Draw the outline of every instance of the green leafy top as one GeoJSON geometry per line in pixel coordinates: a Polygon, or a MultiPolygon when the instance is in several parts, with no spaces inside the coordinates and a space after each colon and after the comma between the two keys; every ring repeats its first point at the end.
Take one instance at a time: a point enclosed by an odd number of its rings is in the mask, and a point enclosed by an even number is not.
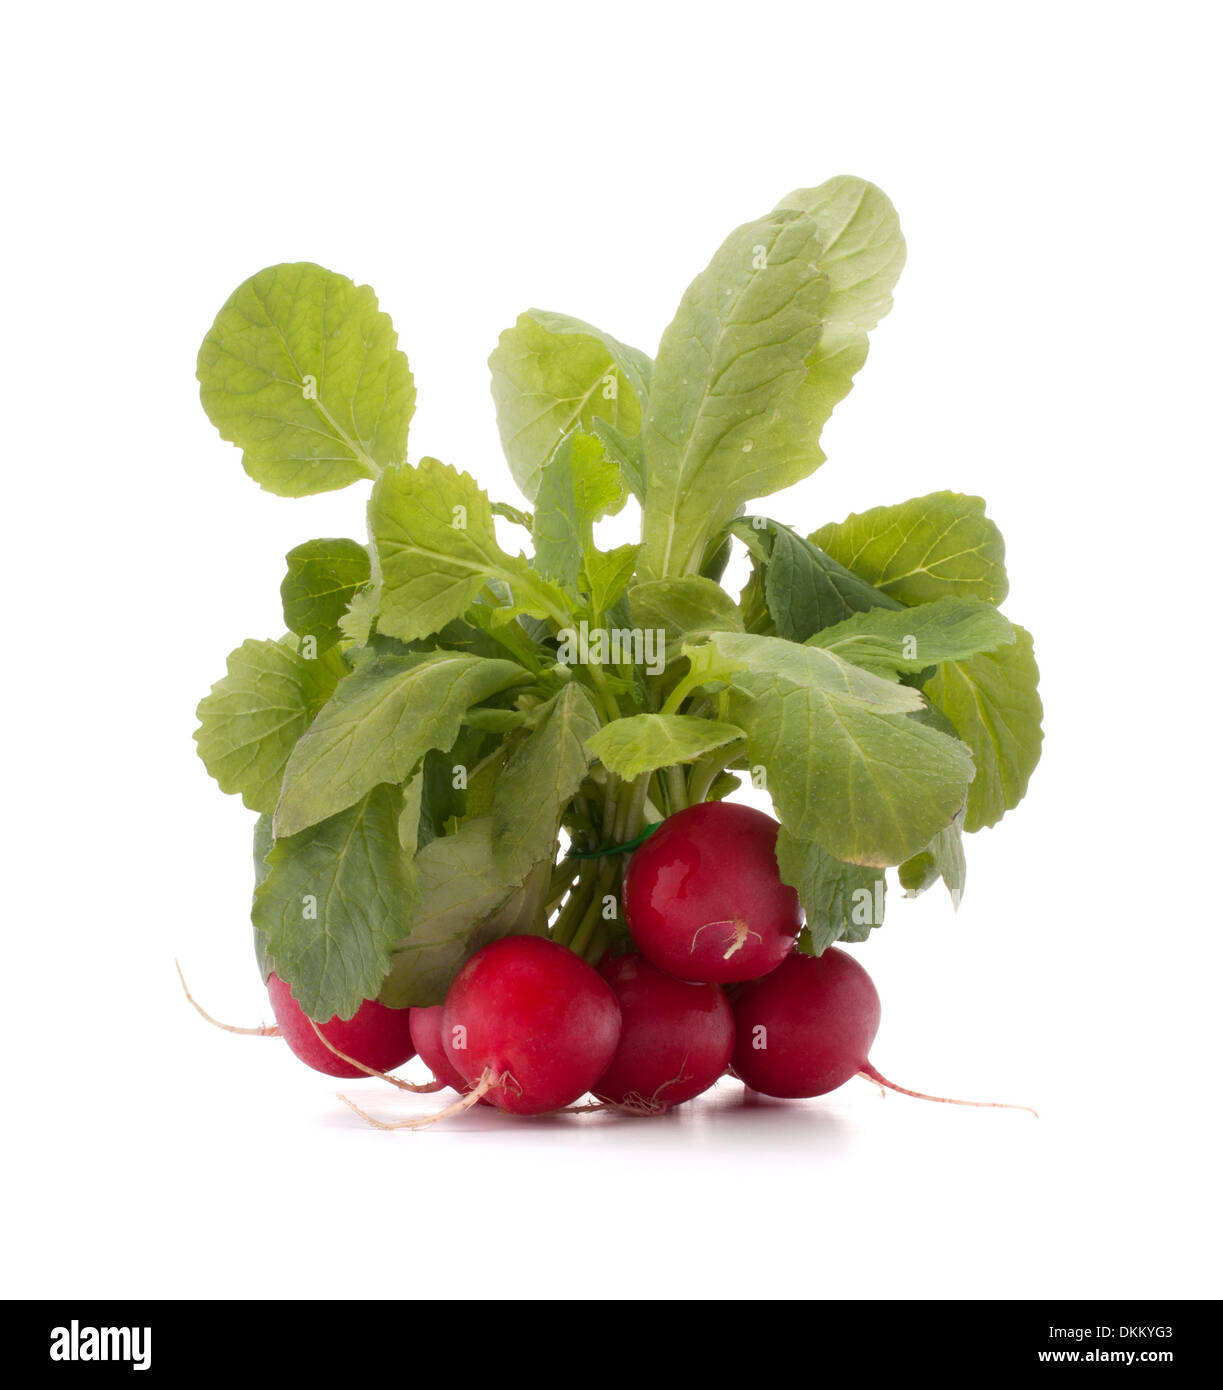
{"type": "Polygon", "coordinates": [[[1022,798],[1040,751],[1040,704],[1031,638],[996,610],[1007,591],[1002,539],[980,500],[947,491],[854,515],[810,533],[745,512],[749,503],[803,478],[824,462],[820,431],[867,357],[868,334],[888,311],[906,250],[893,207],[875,186],[847,176],[790,194],[775,209],[733,231],[684,295],[654,359],[581,320],[531,309],[505,332],[490,360],[495,410],[511,474],[532,509],[490,498],[471,476],[440,460],[406,455],[415,388],[393,328],[369,289],[311,263],[268,267],[240,286],[223,306],[198,355],[203,407],[261,487],[295,497],[369,480],[368,539],[310,539],[289,551],[281,593],[288,636],[242,643],[199,710],[198,752],[221,786],[259,813],[253,917],[260,968],[281,974],[312,1018],[350,1017],[367,997],[398,1007],[439,1002],[456,970],[481,944],[512,931],[547,934],[594,960],[625,928],[614,911],[624,856],[605,852],[691,802],[727,795],[741,773],[770,795],[779,818],[778,863],[808,914],[803,950],[863,938],[880,923],[889,867],[911,895],[942,879],[957,903],[965,882],[963,834],[995,823],[1022,798]],[[643,504],[641,542],[600,550],[595,525],[634,496],[643,504]],[[745,549],[751,576],[738,601],[718,582],[733,544],[745,549]],[[519,528],[521,554],[505,550],[494,527],[498,515],[519,528]]]}

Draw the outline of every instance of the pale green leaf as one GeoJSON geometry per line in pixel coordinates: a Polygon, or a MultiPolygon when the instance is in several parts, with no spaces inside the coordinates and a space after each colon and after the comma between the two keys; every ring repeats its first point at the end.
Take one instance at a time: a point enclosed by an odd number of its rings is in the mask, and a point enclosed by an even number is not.
{"type": "Polygon", "coordinates": [[[858,614],[813,636],[808,644],[828,650],[850,662],[888,678],[897,678],[901,672],[915,673],[947,661],[959,661],[1015,642],[1014,628],[997,609],[982,599],[948,597],[900,611],[879,608],[858,614]]]}
{"type": "Polygon", "coordinates": [[[741,779],[730,772],[724,771],[717,776],[704,799],[708,801],[714,801],[721,800],[738,790],[741,785],[741,779]]]}
{"type": "Polygon", "coordinates": [[[1038,690],[1039,674],[1030,633],[1014,624],[1015,643],[961,662],[945,662],[923,689],[934,706],[952,722],[962,740],[970,747],[978,769],[968,796],[965,828],[970,832],[993,825],[1022,799],[1041,754],[1043,709],[1038,690]]]}
{"type": "Polygon", "coordinates": [[[796,191],[781,201],[778,208],[801,210],[813,218],[819,230],[819,266],[829,280],[829,294],[820,311],[823,324],[819,342],[807,360],[807,371],[801,386],[783,406],[777,419],[760,432],[758,447],[778,453],[805,477],[826,459],[819,437],[835,406],[849,393],[855,376],[868,357],[868,333],[891,308],[893,290],[905,262],[905,244],[893,205],[879,188],[861,179],[841,176],[815,188],[796,191]]]}
{"type": "Polygon", "coordinates": [[[1007,594],[1003,539],[994,523],[986,517],[983,499],[945,491],[878,508],[824,526],[809,539],[861,578],[905,604],[923,604],[945,596],[977,597],[998,606],[1007,594]]]}
{"type": "Polygon", "coordinates": [[[416,403],[413,379],[388,315],[379,312],[373,290],[309,262],[271,266],[240,285],[220,311],[199,352],[197,370],[204,409],[223,437],[243,449],[243,468],[266,490],[285,496],[302,496],[342,487],[358,479],[376,477],[382,469],[405,458],[408,426],[416,403]]]}
{"type": "Polygon", "coordinates": [[[641,434],[628,436],[607,420],[597,416],[592,422],[593,432],[603,444],[609,457],[617,464],[626,488],[639,500],[644,498],[643,449],[641,434]]]}
{"type": "Polygon", "coordinates": [[[274,816],[277,838],[291,835],[353,804],[379,783],[401,783],[412,775],[426,751],[450,747],[470,706],[530,676],[517,663],[443,651],[396,656],[368,655],[340,684],[293,751],[285,772],[283,790],[274,816]]]}
{"type": "Polygon", "coordinates": [[[397,834],[401,848],[410,856],[414,856],[420,844],[424,805],[426,775],[423,765],[404,786],[402,806],[397,823],[397,834]]]}
{"type": "Polygon", "coordinates": [[[639,435],[651,368],[649,357],[579,320],[542,310],[530,310],[502,335],[489,361],[501,441],[514,479],[526,497],[535,500],[540,472],[562,438],[577,425],[591,431],[596,420],[604,419],[626,438],[639,435]]]}
{"type": "Polygon", "coordinates": [[[777,207],[799,209],[811,215],[819,225],[821,242],[820,267],[829,277],[830,293],[824,308],[825,329],[820,348],[827,349],[835,332],[872,329],[892,308],[892,292],[905,263],[905,245],[893,205],[878,187],[854,176],[837,176],[814,188],[797,190],[781,200],[777,207]]]}
{"type": "Polygon", "coordinates": [[[677,764],[689,763],[708,752],[743,738],[743,730],[731,725],[692,716],[648,713],[619,719],[605,725],[587,741],[587,748],[612,772],[629,781],[646,772],[677,764]]]}
{"type": "Polygon", "coordinates": [[[721,687],[729,683],[736,673],[746,670],[750,654],[743,656],[733,656],[722,650],[720,646],[708,641],[699,645],[683,645],[681,654],[688,659],[689,667],[682,683],[691,690],[714,685],[721,687]]]}
{"type": "Polygon", "coordinates": [[[640,547],[635,544],[625,544],[608,552],[590,551],[585,555],[584,572],[592,611],[597,614],[603,614],[622,597],[633,575],[640,547]]]}
{"type": "Polygon", "coordinates": [[[362,647],[370,641],[381,598],[381,584],[370,584],[354,593],[345,611],[337,621],[337,626],[342,636],[355,646],[362,647]]]}
{"type": "Polygon", "coordinates": [[[274,843],[272,827],[272,815],[263,812],[257,818],[253,834],[253,851],[255,882],[256,889],[267,875],[268,869],[266,858],[274,843]]]}
{"type": "Polygon", "coordinates": [[[736,229],[689,288],[658,349],[644,434],[646,477],[642,563],[644,579],[675,577],[700,570],[707,542],[747,499],[773,492],[811,471],[788,442],[766,433],[805,378],[807,361],[820,340],[822,307],[828,295],[828,279],[818,266],[820,246],[816,221],[803,212],[783,210],[736,229]]]}
{"type": "Polygon", "coordinates": [[[593,550],[593,523],[622,503],[624,494],[618,466],[608,458],[603,445],[596,437],[576,427],[565,436],[554,453],[540,470],[533,523],[536,568],[548,579],[571,588],[578,586],[584,556],[593,550]]]}
{"type": "Polygon", "coordinates": [[[744,630],[762,635],[777,635],[776,626],[768,609],[764,588],[764,566],[753,561],[749,577],[740,592],[738,604],[744,630]]]}
{"type": "Polygon", "coordinates": [[[521,557],[507,556],[496,541],[490,500],[471,477],[431,458],[424,458],[417,467],[403,466],[386,470],[374,486],[368,518],[382,568],[382,595],[378,621],[379,631],[406,640],[428,637],[465,612],[490,579],[507,584],[514,600],[505,617],[521,613],[564,621],[565,597],[534,572],[521,557]]]}
{"type": "Polygon", "coordinates": [[[634,621],[640,627],[664,630],[668,642],[715,631],[742,631],[743,623],[741,613],[731,597],[715,581],[699,576],[688,577],[654,580],[636,584],[629,591],[629,599],[634,621]]]}
{"type": "Polygon", "coordinates": [[[334,650],[307,660],[283,642],[247,640],[227,657],[227,673],[196,708],[200,725],[194,735],[200,757],[223,791],[240,794],[248,808],[265,814],[274,811],[285,768],[294,747],[343,674],[344,667],[334,650]]]}
{"type": "Polygon", "coordinates": [[[491,502],[490,506],[494,515],[499,516],[521,527],[530,533],[533,525],[533,520],[530,513],[506,503],[498,502],[491,502]]]}
{"type": "Polygon", "coordinates": [[[391,950],[411,921],[418,894],[413,860],[400,848],[398,825],[403,795],[397,787],[381,786],[339,814],[292,837],[278,840],[267,856],[268,873],[256,891],[253,918],[277,974],[289,984],[301,1008],[315,1021],[352,1017],[364,999],[376,997],[391,964],[391,950]]]}

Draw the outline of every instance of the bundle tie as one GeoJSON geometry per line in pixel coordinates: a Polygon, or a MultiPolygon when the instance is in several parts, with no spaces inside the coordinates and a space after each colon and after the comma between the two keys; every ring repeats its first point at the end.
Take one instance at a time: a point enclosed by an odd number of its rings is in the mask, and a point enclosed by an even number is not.
{"type": "Polygon", "coordinates": [[[565,859],[584,860],[594,859],[632,851],[639,846],[664,823],[660,821],[649,825],[635,838],[622,844],[589,851],[568,850],[565,859]]]}

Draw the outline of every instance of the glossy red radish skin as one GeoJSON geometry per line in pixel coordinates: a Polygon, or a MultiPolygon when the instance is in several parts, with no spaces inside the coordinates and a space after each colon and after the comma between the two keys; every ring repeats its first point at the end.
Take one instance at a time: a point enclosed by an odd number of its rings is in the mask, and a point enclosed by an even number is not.
{"type": "Polygon", "coordinates": [[[727,802],[697,804],[670,817],[631,855],[625,872],[624,905],[626,922],[639,949],[661,969],[683,980],[724,983],[756,979],[775,969],[791,951],[803,921],[797,892],[781,881],[775,854],[778,822],[754,808],[727,802]]]}
{"type": "Polygon", "coordinates": [[[592,1089],[596,1097],[641,1113],[656,1113],[694,1098],[713,1085],[726,1069],[734,1044],[734,1018],[727,997],[718,985],[680,981],[660,970],[642,955],[628,955],[603,961],[598,972],[614,991],[622,1013],[620,1039],[611,1065],[592,1089]]]}
{"type": "MultiPolygon", "coordinates": [[[[350,1020],[331,1019],[319,1025],[320,1030],[333,1047],[376,1071],[390,1072],[412,1058],[416,1051],[410,1032],[409,1010],[389,1008],[374,1000],[366,1000],[350,1020]]],[[[310,1020],[293,997],[289,985],[273,972],[267,980],[269,996],[280,1033],[296,1056],[307,1065],[327,1075],[350,1079],[363,1077],[368,1074],[344,1061],[328,1049],[315,1032],[310,1020]]]]}
{"type": "Polygon", "coordinates": [[[446,1053],[442,1038],[442,1005],[425,1007],[413,1007],[410,1011],[410,1029],[412,1041],[418,1055],[437,1080],[461,1093],[469,1089],[462,1075],[455,1069],[446,1053]]]}
{"type": "Polygon", "coordinates": [[[732,1064],[739,1078],[751,1089],[780,1098],[801,1098],[822,1095],[837,1088],[864,1069],[880,1022],[880,1000],[868,973],[842,949],[830,948],[818,957],[794,953],[774,973],[743,987],[734,1006],[736,1038],[732,1064]]]}
{"type": "Polygon", "coordinates": [[[747,1087],[768,1095],[787,1099],[813,1097],[832,1091],[860,1072],[880,1086],[918,1099],[981,1108],[1023,1109],[1036,1116],[1031,1107],[997,1102],[961,1100],[914,1091],[888,1080],[871,1063],[868,1055],[880,1022],[880,1001],[872,980],[862,966],[845,951],[830,947],[818,958],[795,953],[770,975],[743,987],[734,1004],[736,1035],[732,1069],[747,1087]]]}
{"type": "Polygon", "coordinates": [[[592,968],[564,946],[536,936],[512,936],[493,942],[475,954],[457,975],[444,1002],[441,1022],[443,1042],[452,1064],[470,1087],[488,1086],[486,1097],[494,1107],[515,1114],[538,1114],[563,1108],[587,1093],[604,1072],[615,1054],[621,1023],[620,1010],[611,988],[592,968]]]}
{"type": "MultiPolygon", "coordinates": [[[[424,1007],[418,1006],[411,1009],[411,1035],[418,1054],[437,1080],[462,1094],[469,1092],[471,1088],[450,1059],[442,1032],[442,1005],[424,1007]]],[[[486,1095],[479,1098],[479,1104],[492,1104],[486,1095]]]]}

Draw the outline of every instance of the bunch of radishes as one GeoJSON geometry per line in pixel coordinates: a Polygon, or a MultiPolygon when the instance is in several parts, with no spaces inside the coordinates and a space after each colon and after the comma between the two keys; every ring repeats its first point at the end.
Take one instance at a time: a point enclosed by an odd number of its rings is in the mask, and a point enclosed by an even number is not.
{"type": "Polygon", "coordinates": [[[269,984],[280,1031],[299,1058],[327,1074],[353,1077],[392,1070],[418,1053],[434,1075],[431,1091],[449,1085],[464,1098],[435,1115],[381,1127],[415,1127],[481,1102],[511,1114],[532,1115],[563,1110],[590,1092],[599,1106],[654,1115],[703,1093],[728,1071],[753,1090],[785,1099],[822,1095],[861,1073],[891,1087],[867,1059],[880,1019],[879,997],[867,973],[848,953],[832,948],[815,957],[794,949],[803,923],[797,893],[780,879],[775,856],[778,823],[763,813],[739,804],[712,801],[675,813],[631,855],[624,877],[623,910],[636,952],[605,956],[596,970],[565,946],[541,936],[514,935],[486,944],[459,970],[442,1005],[398,1011],[369,1000],[352,1020],[311,1024],[277,976],[269,984]]]}
{"type": "Polygon", "coordinates": [[[822,1095],[859,1072],[885,1085],[866,1059],[879,1021],[878,995],[857,962],[833,943],[862,941],[883,923],[885,866],[912,897],[941,880],[957,905],[966,880],[962,835],[994,825],[1022,799],[1042,745],[1033,638],[998,610],[1008,591],[1002,535],[979,497],[944,490],[801,528],[753,510],[824,462],[821,430],[867,357],[868,334],[888,311],[906,252],[895,208],[878,187],[845,175],[795,192],[727,237],[685,293],[653,356],[578,318],[530,309],[502,333],[488,363],[499,432],[523,506],[505,502],[453,462],[408,451],[417,387],[393,325],[370,288],[313,262],[271,264],[239,285],[219,310],[196,359],[202,406],[261,488],[293,499],[369,483],[365,535],[306,538],[285,555],[282,635],[244,640],[198,707],[197,750],[216,783],[255,812],[254,941],[283,1035],[298,1055],[333,1076],[376,1074],[412,1091],[454,1087],[461,1096],[427,1122],[479,1102],[519,1115],[593,1106],[655,1115],[700,1094],[725,1073],[778,1098],[822,1095]],[[603,549],[602,524],[636,500],[641,538],[603,549]],[[750,777],[779,820],[726,800],[750,777]],[[388,1075],[418,1051],[435,1073],[425,1086],[388,1075]],[[724,580],[739,546],[748,571],[737,599],[724,580]]]}

